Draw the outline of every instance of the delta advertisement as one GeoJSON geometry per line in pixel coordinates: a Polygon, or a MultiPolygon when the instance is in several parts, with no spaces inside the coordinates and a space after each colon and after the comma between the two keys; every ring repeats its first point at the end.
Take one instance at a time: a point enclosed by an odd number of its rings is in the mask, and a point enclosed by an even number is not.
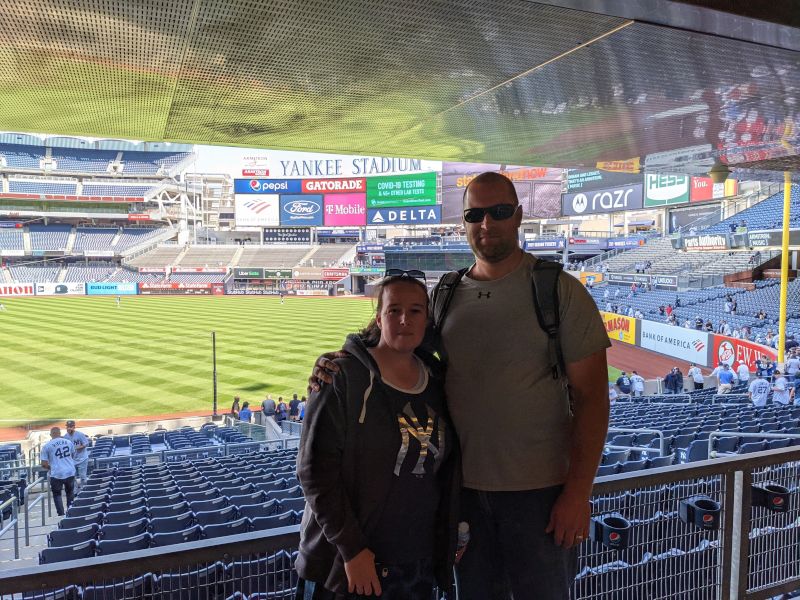
{"type": "Polygon", "coordinates": [[[137,283],[131,282],[107,282],[103,283],[91,282],[85,284],[86,291],[86,295],[137,295],[137,283]]]}
{"type": "Polygon", "coordinates": [[[367,218],[367,224],[372,225],[427,224],[437,224],[441,222],[441,206],[418,206],[420,207],[399,208],[368,209],[367,218]]]}
{"type": "Polygon", "coordinates": [[[765,355],[772,360],[777,360],[777,353],[774,349],[749,341],[721,335],[714,335],[713,350],[713,366],[716,367],[723,363],[727,364],[735,368],[740,363],[744,362],[753,373],[756,369],[755,363],[758,359],[765,355]]]}
{"type": "Polygon", "coordinates": [[[74,282],[68,283],[35,283],[36,295],[85,295],[85,284],[82,282],[78,283],[74,282]]]}
{"type": "Polygon", "coordinates": [[[183,283],[172,282],[168,283],[139,283],[139,294],[144,295],[223,295],[225,292],[223,283],[183,283]]]}
{"type": "Polygon", "coordinates": [[[442,222],[453,224],[461,223],[462,219],[464,190],[471,180],[481,173],[489,171],[498,172],[512,180],[523,212],[523,218],[557,218],[560,214],[563,169],[552,168],[474,163],[446,162],[442,164],[442,222]]]}
{"type": "Polygon", "coordinates": [[[608,312],[600,311],[604,322],[609,339],[623,342],[629,344],[636,345],[637,320],[631,317],[608,312]]]}
{"type": "Polygon", "coordinates": [[[35,294],[35,283],[14,283],[12,284],[0,283],[0,297],[7,296],[15,297],[18,296],[31,296],[35,294]]]}
{"type": "Polygon", "coordinates": [[[639,324],[640,328],[640,347],[703,366],[711,366],[712,346],[709,333],[653,321],[641,320],[639,324]]]}

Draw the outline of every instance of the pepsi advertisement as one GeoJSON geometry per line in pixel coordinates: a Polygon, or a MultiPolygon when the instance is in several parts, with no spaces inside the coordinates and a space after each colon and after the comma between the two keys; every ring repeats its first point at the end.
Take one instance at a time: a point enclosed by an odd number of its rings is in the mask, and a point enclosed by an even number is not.
{"type": "Polygon", "coordinates": [[[296,179],[234,179],[234,194],[302,194],[302,180],[296,179]]]}
{"type": "Polygon", "coordinates": [[[280,225],[285,227],[288,226],[322,226],[324,213],[323,208],[324,204],[322,195],[307,194],[303,195],[290,195],[280,195],[280,225]]]}

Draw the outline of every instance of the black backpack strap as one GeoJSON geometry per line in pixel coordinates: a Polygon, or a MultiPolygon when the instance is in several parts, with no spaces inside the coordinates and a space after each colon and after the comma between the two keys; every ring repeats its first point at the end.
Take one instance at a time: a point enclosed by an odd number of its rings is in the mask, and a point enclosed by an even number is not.
{"type": "Polygon", "coordinates": [[[566,375],[559,332],[560,326],[558,279],[562,271],[562,265],[557,263],[538,259],[532,268],[532,284],[534,304],[539,325],[548,337],[548,355],[554,379],[566,378],[566,375]]]}
{"type": "Polygon", "coordinates": [[[433,290],[431,303],[432,309],[432,318],[434,330],[440,332],[450,304],[456,288],[469,268],[465,268],[458,271],[449,272],[442,276],[433,290]]]}

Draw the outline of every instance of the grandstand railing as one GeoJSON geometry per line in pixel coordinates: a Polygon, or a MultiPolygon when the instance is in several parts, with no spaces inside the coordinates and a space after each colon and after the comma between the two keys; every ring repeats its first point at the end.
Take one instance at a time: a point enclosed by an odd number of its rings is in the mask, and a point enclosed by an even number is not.
{"type": "Polygon", "coordinates": [[[282,421],[280,424],[282,431],[286,434],[294,436],[300,436],[302,431],[302,422],[292,421],[282,421]]]}
{"type": "Polygon", "coordinates": [[[30,546],[30,517],[33,509],[38,503],[41,508],[41,525],[45,527],[47,516],[52,516],[52,504],[50,501],[52,497],[52,493],[47,478],[41,477],[24,488],[24,533],[26,546],[30,546]],[[40,493],[34,500],[30,500],[30,495],[36,485],[40,486],[40,493]]]}
{"type": "MultiPolygon", "coordinates": [[[[628,428],[608,427],[608,433],[633,433],[637,434],[642,433],[650,433],[655,434],[659,441],[660,454],[663,456],[667,454],[667,445],[662,430],[647,428],[628,428]]],[[[645,450],[655,450],[649,446],[645,447],[635,446],[637,447],[626,448],[624,449],[645,450]]],[[[610,447],[608,443],[606,447],[610,447]]]]}
{"type": "MultiPolygon", "coordinates": [[[[667,597],[761,600],[800,588],[800,561],[795,560],[800,531],[800,502],[796,485],[800,478],[800,448],[796,447],[599,478],[593,489],[592,518],[624,512],[634,525],[627,550],[614,550],[592,541],[582,543],[579,553],[580,574],[575,583],[574,599],[583,599],[667,597]],[[634,517],[653,514],[661,522],[678,523],[676,514],[682,501],[700,494],[706,494],[721,504],[718,526],[710,529],[654,529],[659,536],[644,538],[648,519],[634,517]],[[772,512],[754,504],[754,486],[769,482],[791,488],[791,497],[785,512],[772,512]],[[646,553],[648,546],[659,541],[697,544],[688,551],[667,552],[661,557],[646,553]],[[640,562],[632,562],[637,555],[643,556],[640,562]]],[[[256,557],[294,551],[299,544],[299,527],[295,526],[265,532],[256,532],[128,553],[0,572],[0,600],[18,600],[20,593],[64,588],[71,585],[112,585],[148,573],[157,577],[169,573],[183,574],[180,591],[192,586],[196,597],[205,597],[203,588],[189,575],[208,564],[214,566],[221,597],[228,597],[247,583],[243,571],[221,566],[238,560],[255,561],[256,557]]],[[[256,577],[286,583],[287,572],[278,569],[278,561],[259,562],[256,577]]],[[[151,600],[162,597],[159,592],[144,592],[134,597],[151,600]]]]}
{"type": "Polygon", "coordinates": [[[714,441],[719,438],[728,437],[733,437],[749,439],[778,439],[782,440],[787,439],[800,439],[800,434],[791,434],[783,432],[778,433],[768,432],[760,432],[750,433],[731,430],[720,430],[710,432],[708,442],[708,454],[709,458],[716,458],[722,456],[730,456],[730,453],[725,453],[719,454],[714,449],[714,441]]]}
{"type": "Polygon", "coordinates": [[[2,521],[2,516],[8,508],[11,508],[11,515],[7,522],[0,529],[0,537],[3,537],[7,532],[13,528],[14,550],[14,558],[18,560],[20,556],[19,549],[19,501],[17,495],[4,501],[0,506],[0,524],[2,521]]]}

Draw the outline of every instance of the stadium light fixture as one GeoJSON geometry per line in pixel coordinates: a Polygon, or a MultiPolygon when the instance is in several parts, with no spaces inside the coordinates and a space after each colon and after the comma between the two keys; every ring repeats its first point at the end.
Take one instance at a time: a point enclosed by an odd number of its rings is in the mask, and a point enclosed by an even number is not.
{"type": "Polygon", "coordinates": [[[717,159],[711,169],[708,174],[714,184],[722,183],[728,178],[731,172],[728,166],[717,159]]]}

